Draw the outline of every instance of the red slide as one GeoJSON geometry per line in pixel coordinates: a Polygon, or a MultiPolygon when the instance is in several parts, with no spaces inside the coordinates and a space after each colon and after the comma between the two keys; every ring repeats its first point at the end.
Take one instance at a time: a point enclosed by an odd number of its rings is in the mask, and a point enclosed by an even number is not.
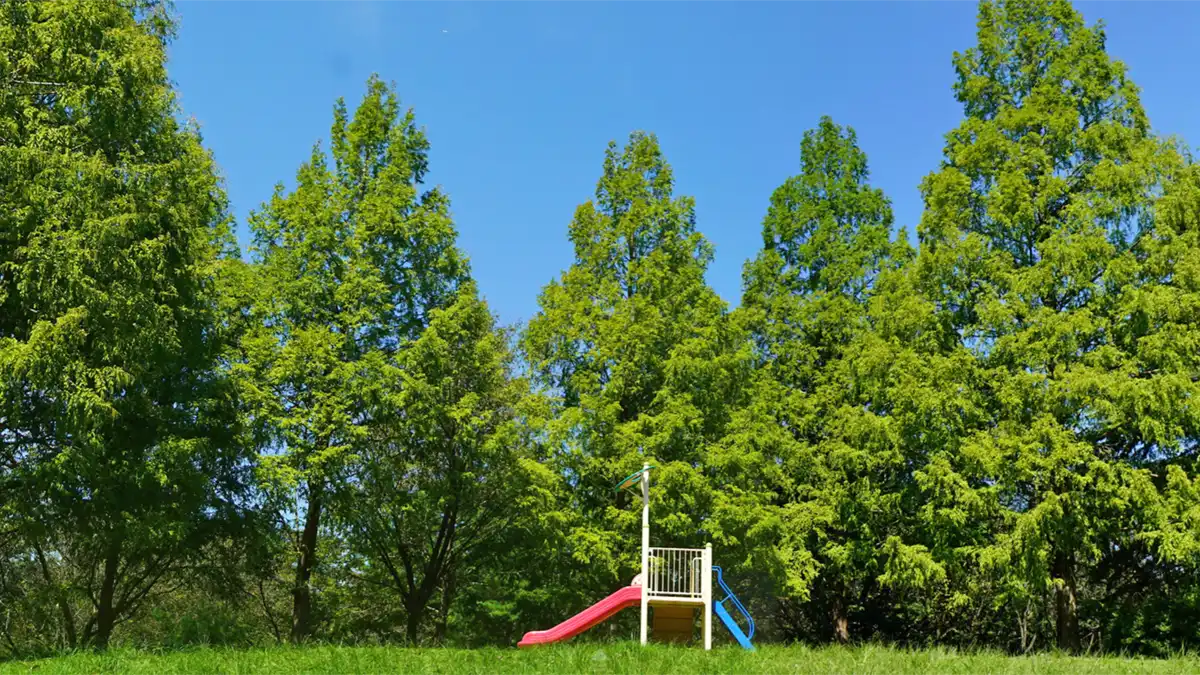
{"type": "Polygon", "coordinates": [[[604,599],[569,619],[548,630],[527,632],[517,647],[527,647],[556,642],[569,639],[584,632],[623,609],[640,605],[642,586],[629,586],[620,589],[604,599]]]}

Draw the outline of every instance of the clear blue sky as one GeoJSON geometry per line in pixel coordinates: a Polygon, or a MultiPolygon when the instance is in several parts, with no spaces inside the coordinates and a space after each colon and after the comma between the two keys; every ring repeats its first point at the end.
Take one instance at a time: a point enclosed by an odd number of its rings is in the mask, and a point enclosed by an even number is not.
{"type": "MultiPolygon", "coordinates": [[[[432,180],[450,193],[460,239],[491,307],[507,323],[532,317],[540,288],[569,265],[573,255],[565,233],[575,206],[592,197],[606,143],[639,128],[657,133],[676,174],[678,191],[696,196],[699,228],[717,247],[708,280],[731,305],[739,302],[741,266],[760,247],[760,225],[771,191],[797,169],[800,137],[823,113],[855,128],[870,159],[873,180],[893,201],[898,225],[914,230],[922,209],[917,184],[940,160],[943,135],[958,123],[962,111],[953,98],[951,55],[974,44],[974,2],[613,3],[549,2],[521,3],[179,2],[180,34],[171,51],[170,73],[180,89],[183,112],[196,118],[224,173],[240,223],[282,180],[288,185],[315,141],[327,139],[333,101],[342,95],[353,108],[371,72],[395,82],[404,104],[414,108],[432,143],[432,180]]],[[[1200,59],[1193,41],[1200,32],[1200,3],[1079,3],[1088,22],[1105,19],[1111,54],[1129,64],[1156,130],[1200,144],[1200,59]]]]}

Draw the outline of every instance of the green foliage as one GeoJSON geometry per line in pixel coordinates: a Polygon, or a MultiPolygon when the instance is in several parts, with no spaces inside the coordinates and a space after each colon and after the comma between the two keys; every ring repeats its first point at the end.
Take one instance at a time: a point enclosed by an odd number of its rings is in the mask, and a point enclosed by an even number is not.
{"type": "Polygon", "coordinates": [[[294,534],[297,557],[291,639],[304,640],[312,631],[310,583],[324,508],[341,485],[354,452],[369,439],[377,403],[392,394],[396,356],[420,334],[430,313],[452,301],[457,285],[467,276],[467,263],[457,249],[446,197],[438,190],[419,191],[428,167],[428,142],[415,124],[412,112],[402,112],[395,92],[374,76],[352,118],[341,100],[336,103],[331,133],[332,167],[318,145],[297,174],[295,189],[288,194],[280,184],[269,202],[249,218],[258,265],[243,280],[251,285],[253,324],[242,337],[242,357],[235,368],[249,415],[267,448],[258,465],[265,502],[294,534]]]}
{"type": "MultiPolygon", "coordinates": [[[[1200,167],[1182,145],[1156,137],[1123,65],[1107,56],[1102,26],[1089,26],[1066,0],[983,0],[975,46],[953,57],[964,120],[945,137],[944,162],[920,184],[925,205],[915,249],[874,186],[855,133],[825,117],[802,138],[799,171],[771,194],[758,254],[744,266],[742,305],[733,313],[704,280],[715,251],[698,230],[693,199],[676,195],[673,175],[652,133],[609,144],[594,199],[578,206],[568,229],[574,261],[539,294],[539,311],[522,331],[498,327],[458,248],[446,194],[426,187],[430,144],[392,88],[373,76],[353,113],[338,99],[329,140],[250,217],[251,254],[243,260],[234,246],[223,186],[194,126],[182,123],[163,63],[175,23],[155,0],[74,3],[6,2],[0,9],[0,655],[30,655],[91,646],[257,645],[314,638],[345,643],[513,644],[525,631],[557,623],[639,573],[637,503],[612,485],[651,462],[654,546],[715,546],[717,561],[759,619],[761,640],[885,640],[902,644],[1114,650],[1170,655],[1200,643],[1200,481],[1196,474],[1200,386],[1200,167]]],[[[611,645],[524,652],[302,649],[242,653],[204,650],[159,661],[131,652],[33,664],[64,670],[572,671],[815,670],[1196,670],[1191,663],[781,648],[713,653],[611,645]]],[[[621,613],[583,641],[635,635],[634,613],[621,613]]]]}
{"type": "Polygon", "coordinates": [[[590,581],[575,588],[594,592],[636,575],[638,513],[614,502],[613,485],[646,462],[656,464],[653,514],[661,545],[703,545],[703,517],[713,491],[703,467],[708,444],[720,438],[748,365],[740,334],[728,320],[725,304],[703,280],[712,249],[696,228],[693,200],[674,196],[673,176],[654,136],[635,132],[623,149],[610,142],[594,199],[578,207],[568,230],[576,254],[573,266],[541,292],[540,309],[522,336],[522,345],[536,381],[554,401],[544,432],[548,464],[568,481],[569,556],[590,581]]]}
{"type": "Polygon", "coordinates": [[[885,587],[920,587],[943,572],[920,545],[904,544],[911,486],[903,434],[880,376],[895,377],[899,371],[889,344],[872,331],[875,284],[910,256],[902,235],[896,245],[890,243],[891,206],[882,192],[869,186],[866,155],[858,148],[854,133],[823,117],[818,128],[805,133],[801,148],[801,172],[776,189],[763,225],[763,251],[745,268],[745,292],[739,314],[752,335],[759,364],[749,410],[739,417],[723,453],[742,458],[753,452],[754,465],[729,472],[732,482],[770,492],[779,534],[771,538],[785,596],[806,604],[808,614],[833,620],[811,619],[823,634],[829,627],[842,642],[849,639],[849,616],[865,608],[885,587]]]}
{"type": "MultiPolygon", "coordinates": [[[[1105,55],[1102,29],[1087,27],[1068,2],[986,2],[980,6],[979,46],[955,57],[959,80],[954,89],[968,117],[947,139],[945,165],[922,184],[927,207],[921,226],[920,274],[924,288],[936,305],[949,349],[971,357],[988,415],[961,444],[936,458],[937,481],[958,481],[974,507],[962,516],[987,523],[957,539],[952,554],[995,588],[995,600],[1039,614],[1041,599],[1053,591],[1058,646],[1079,649],[1082,577],[1145,548],[1139,531],[1159,509],[1153,472],[1174,461],[1195,427],[1187,401],[1193,395],[1195,364],[1190,357],[1163,363],[1150,345],[1172,337],[1170,322],[1140,320],[1163,277],[1151,281],[1143,270],[1157,249],[1155,204],[1166,173],[1176,164],[1171,150],[1152,137],[1134,85],[1126,78],[1124,66],[1105,55]]],[[[935,495],[932,472],[925,477],[937,510],[960,510],[949,495],[935,495]]]]}
{"type": "Polygon", "coordinates": [[[224,343],[215,278],[220,257],[229,249],[229,226],[222,186],[195,129],[177,122],[175,97],[164,68],[165,44],[173,24],[157,3],[11,3],[0,9],[0,319],[0,562],[8,568],[10,598],[46,607],[24,638],[56,646],[106,645],[116,624],[133,616],[157,590],[164,575],[192,559],[239,516],[241,459],[228,384],[215,365],[224,343]]]}
{"type": "Polygon", "coordinates": [[[400,352],[394,372],[383,375],[400,383],[375,404],[372,429],[358,454],[336,514],[347,534],[352,548],[363,555],[362,576],[395,591],[405,607],[407,640],[417,642],[427,609],[440,590],[439,638],[444,636],[457,578],[470,576],[499,556],[494,548],[521,512],[513,510],[526,485],[517,416],[526,383],[511,376],[511,360],[506,335],[497,330],[486,304],[478,298],[473,284],[463,284],[454,305],[433,311],[424,333],[400,352]]]}

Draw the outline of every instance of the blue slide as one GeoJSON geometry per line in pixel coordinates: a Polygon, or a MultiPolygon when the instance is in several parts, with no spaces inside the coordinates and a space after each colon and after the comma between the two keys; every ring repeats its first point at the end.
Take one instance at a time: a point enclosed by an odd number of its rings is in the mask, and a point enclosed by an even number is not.
{"type": "Polygon", "coordinates": [[[738,643],[744,648],[751,651],[755,649],[751,641],[755,631],[755,625],[751,616],[723,580],[722,569],[715,565],[712,569],[716,572],[718,584],[727,595],[722,601],[714,601],[713,610],[738,643]],[[739,611],[746,621],[748,630],[744,633],[723,604],[729,601],[735,609],[739,611]]]}

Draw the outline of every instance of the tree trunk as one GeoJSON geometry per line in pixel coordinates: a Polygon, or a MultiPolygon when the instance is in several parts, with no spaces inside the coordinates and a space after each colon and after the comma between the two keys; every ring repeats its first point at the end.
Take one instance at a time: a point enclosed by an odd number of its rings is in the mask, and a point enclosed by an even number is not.
{"type": "Polygon", "coordinates": [[[95,647],[102,650],[108,648],[115,622],[115,609],[113,605],[120,555],[121,541],[112,534],[113,538],[105,558],[102,582],[97,608],[95,637],[93,643],[95,647]]]}
{"type": "Polygon", "coordinates": [[[54,594],[57,600],[63,619],[64,632],[67,649],[75,649],[78,645],[74,615],[67,599],[61,588],[58,588],[50,571],[42,549],[40,545],[35,545],[35,549],[45,583],[54,590],[54,594]]]}
{"type": "Polygon", "coordinates": [[[435,635],[436,641],[440,644],[445,644],[446,639],[448,632],[448,622],[454,591],[454,574],[452,569],[446,575],[442,588],[440,613],[435,635]]]}
{"type": "Polygon", "coordinates": [[[1055,554],[1053,576],[1062,582],[1056,586],[1056,614],[1057,644],[1060,649],[1071,652],[1079,652],[1081,647],[1078,623],[1076,584],[1073,555],[1062,551],[1055,554]]]}
{"type": "Polygon", "coordinates": [[[836,640],[839,644],[845,644],[849,643],[850,639],[846,606],[843,596],[839,593],[834,596],[831,613],[833,622],[834,635],[836,640]]]}
{"type": "Polygon", "coordinates": [[[311,635],[311,617],[312,603],[310,581],[316,558],[316,547],[322,507],[322,488],[318,486],[310,488],[304,528],[301,535],[299,557],[293,591],[293,611],[291,635],[291,642],[295,644],[301,643],[311,635]]]}
{"type": "Polygon", "coordinates": [[[406,634],[409,646],[415,646],[418,644],[420,624],[423,618],[425,607],[425,602],[409,602],[407,609],[406,626],[406,634]]]}

